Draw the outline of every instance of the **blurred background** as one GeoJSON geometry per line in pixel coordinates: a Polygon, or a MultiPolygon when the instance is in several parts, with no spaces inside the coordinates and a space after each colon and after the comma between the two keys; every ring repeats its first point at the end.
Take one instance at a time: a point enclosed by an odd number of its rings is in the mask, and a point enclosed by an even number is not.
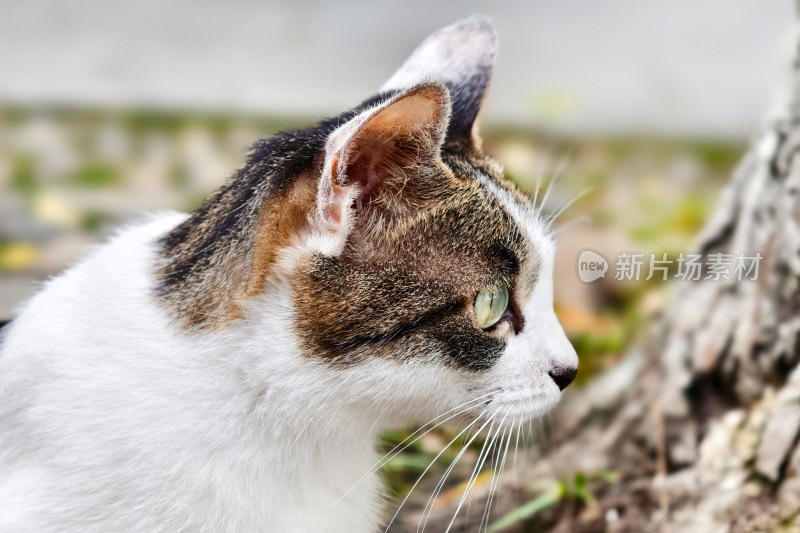
{"type": "MultiPolygon", "coordinates": [[[[15,307],[42,281],[76,260],[87,246],[105,239],[115,228],[149,210],[192,210],[241,163],[252,141],[279,130],[306,125],[352,106],[371,95],[429,32],[473,13],[491,16],[500,38],[500,53],[482,129],[487,148],[505,164],[508,175],[529,193],[560,175],[547,202],[552,212],[589,188],[562,216],[556,272],[556,308],[581,357],[581,382],[614,363],[665,303],[661,282],[615,282],[612,276],[591,284],[581,283],[576,274],[577,254],[588,246],[610,258],[624,250],[674,255],[692,250],[692,242],[779,87],[787,65],[794,15],[789,0],[671,0],[665,3],[636,0],[546,0],[443,3],[407,0],[399,4],[368,1],[142,0],[135,2],[84,0],[4,0],[0,5],[0,319],[13,317],[15,307]]],[[[387,468],[398,493],[425,466],[439,438],[433,434],[387,468]]]]}

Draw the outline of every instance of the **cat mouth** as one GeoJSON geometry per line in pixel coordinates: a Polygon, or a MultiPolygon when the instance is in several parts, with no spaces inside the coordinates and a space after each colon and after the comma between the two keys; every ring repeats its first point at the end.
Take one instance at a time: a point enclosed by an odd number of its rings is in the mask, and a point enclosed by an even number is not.
{"type": "Polygon", "coordinates": [[[482,418],[497,420],[503,425],[514,425],[544,416],[555,408],[560,401],[561,395],[559,391],[539,390],[521,387],[506,389],[500,389],[486,402],[482,418]]]}

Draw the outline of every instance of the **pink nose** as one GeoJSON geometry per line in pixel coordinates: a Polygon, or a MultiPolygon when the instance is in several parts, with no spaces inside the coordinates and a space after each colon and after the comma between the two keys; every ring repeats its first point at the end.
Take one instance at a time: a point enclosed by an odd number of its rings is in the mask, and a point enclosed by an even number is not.
{"type": "Polygon", "coordinates": [[[550,370],[549,374],[560,390],[564,390],[574,379],[577,373],[577,367],[563,367],[559,366],[550,370]]]}

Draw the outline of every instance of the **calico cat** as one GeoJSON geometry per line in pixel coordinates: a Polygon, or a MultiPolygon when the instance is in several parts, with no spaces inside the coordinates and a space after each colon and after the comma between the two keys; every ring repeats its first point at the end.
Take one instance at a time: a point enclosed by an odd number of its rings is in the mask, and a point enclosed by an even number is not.
{"type": "Polygon", "coordinates": [[[193,214],[164,213],[128,227],[43,287],[4,330],[0,355],[0,532],[206,531],[211,532],[368,532],[385,528],[374,446],[380,428],[431,419],[459,425],[473,433],[492,427],[511,428],[552,408],[576,373],[577,358],[553,312],[552,286],[554,243],[531,201],[504,179],[500,165],[482,152],[475,122],[487,92],[495,56],[495,35],[489,22],[474,17],[438,31],[426,39],[377,94],[355,108],[308,129],[278,134],[256,143],[243,166],[193,214]]]}

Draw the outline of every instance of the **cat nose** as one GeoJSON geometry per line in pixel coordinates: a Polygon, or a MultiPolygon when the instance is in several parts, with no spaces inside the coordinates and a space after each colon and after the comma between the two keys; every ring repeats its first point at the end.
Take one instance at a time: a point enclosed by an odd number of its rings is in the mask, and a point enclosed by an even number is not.
{"type": "Polygon", "coordinates": [[[548,373],[559,388],[562,391],[573,381],[577,373],[577,367],[567,366],[557,366],[548,372],[548,373]]]}

